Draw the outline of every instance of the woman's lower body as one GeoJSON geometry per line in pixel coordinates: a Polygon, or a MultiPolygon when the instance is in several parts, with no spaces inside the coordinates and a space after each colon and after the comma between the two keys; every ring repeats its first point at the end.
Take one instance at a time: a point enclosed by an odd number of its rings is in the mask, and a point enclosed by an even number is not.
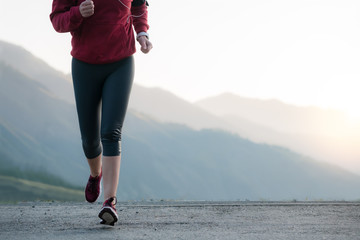
{"type": "Polygon", "coordinates": [[[90,177],[85,192],[86,199],[90,202],[95,202],[100,194],[100,182],[102,177],[105,203],[99,215],[104,223],[113,225],[117,218],[115,206],[116,202],[116,195],[119,177],[121,158],[121,136],[122,128],[126,113],[129,98],[134,76],[134,58],[131,56],[116,62],[107,64],[89,64],[73,58],[72,63],[72,73],[75,97],[83,149],[90,168],[90,177]]]}

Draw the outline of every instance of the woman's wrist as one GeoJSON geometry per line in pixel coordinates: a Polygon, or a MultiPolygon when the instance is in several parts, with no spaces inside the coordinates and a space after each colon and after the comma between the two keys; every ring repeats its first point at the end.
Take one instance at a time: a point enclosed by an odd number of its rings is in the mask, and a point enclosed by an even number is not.
{"type": "Polygon", "coordinates": [[[149,38],[149,34],[146,32],[141,32],[137,34],[136,39],[138,40],[141,36],[145,36],[148,40],[149,38]]]}

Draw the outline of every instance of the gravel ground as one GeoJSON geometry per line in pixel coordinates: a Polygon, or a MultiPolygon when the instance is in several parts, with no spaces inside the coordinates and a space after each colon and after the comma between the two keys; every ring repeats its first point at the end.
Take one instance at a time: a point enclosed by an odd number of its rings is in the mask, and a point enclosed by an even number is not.
{"type": "Polygon", "coordinates": [[[134,202],[118,203],[119,222],[113,227],[100,225],[97,216],[101,204],[45,202],[23,203],[11,205],[0,205],[1,216],[0,221],[0,240],[21,239],[31,240],[47,239],[82,239],[86,240],[97,239],[115,239],[119,240],[134,239],[230,239],[256,239],[277,240],[288,239],[292,240],[301,239],[309,240],[314,239],[339,239],[360,240],[360,202],[355,202],[166,202],[134,202]]]}

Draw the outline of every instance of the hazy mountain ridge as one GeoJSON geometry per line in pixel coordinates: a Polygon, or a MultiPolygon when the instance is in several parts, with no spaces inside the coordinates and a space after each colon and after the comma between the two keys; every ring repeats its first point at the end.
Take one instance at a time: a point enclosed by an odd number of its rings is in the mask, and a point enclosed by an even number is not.
{"type": "MultiPolygon", "coordinates": [[[[264,144],[256,144],[237,135],[218,130],[195,130],[183,125],[158,122],[155,117],[131,110],[127,115],[124,129],[122,162],[120,178],[119,199],[125,200],[134,199],[161,199],[242,200],[248,199],[253,200],[266,199],[270,200],[313,199],[358,199],[360,195],[358,188],[360,177],[338,168],[317,162],[283,148],[264,144]]],[[[74,105],[57,98],[47,91],[46,81],[42,85],[17,69],[0,64],[0,79],[2,88],[0,90],[0,142],[0,152],[4,160],[18,167],[24,165],[47,170],[74,184],[84,185],[88,176],[88,168],[82,152],[78,127],[74,105]]],[[[204,117],[212,115],[200,110],[204,117]]],[[[175,97],[185,108],[189,103],[183,103],[175,97]]],[[[175,111],[183,112],[178,107],[175,111]]],[[[149,100],[150,96],[143,101],[149,100]]],[[[171,94],[166,95],[171,98],[171,94]]]]}
{"type": "Polygon", "coordinates": [[[46,89],[62,99],[72,103],[74,102],[74,100],[71,81],[64,81],[64,74],[51,68],[47,63],[40,59],[35,57],[29,52],[23,48],[0,40],[0,61],[9,66],[17,70],[26,76],[32,78],[33,80],[43,84],[46,89]]]}
{"type": "Polygon", "coordinates": [[[312,106],[300,106],[290,105],[274,99],[265,100],[246,98],[230,93],[224,93],[217,96],[206,98],[195,103],[196,105],[209,112],[218,116],[236,116],[258,124],[263,125],[272,129],[286,133],[318,135],[326,135],[330,136],[338,133],[339,129],[333,127],[339,124],[342,124],[347,121],[347,116],[342,112],[330,109],[324,109],[312,106]]]}
{"type": "Polygon", "coordinates": [[[335,110],[326,110],[315,107],[305,107],[295,106],[283,103],[277,100],[263,100],[244,98],[230,93],[226,93],[213,97],[208,98],[197,102],[196,105],[217,116],[238,129],[238,133],[254,141],[280,145],[310,156],[317,159],[332,163],[343,163],[342,166],[356,173],[360,173],[360,135],[360,122],[355,123],[351,123],[348,117],[345,113],[335,110]]]}
{"type": "Polygon", "coordinates": [[[129,108],[145,113],[158,121],[184,124],[197,130],[206,128],[221,129],[238,134],[242,137],[247,138],[258,143],[265,143],[283,146],[321,161],[339,165],[355,173],[360,174],[360,140],[360,126],[349,125],[347,117],[344,113],[333,110],[326,110],[315,107],[302,107],[285,104],[277,100],[264,100],[244,98],[231,94],[222,94],[216,97],[203,100],[193,104],[159,88],[150,88],[134,85],[130,101],[129,108]],[[227,101],[222,101],[223,97],[227,101]]]}
{"type": "Polygon", "coordinates": [[[78,141],[80,138],[76,124],[77,119],[75,110],[73,105],[54,97],[46,91],[43,85],[31,79],[14,69],[5,65],[0,63],[1,86],[5,86],[0,89],[0,123],[2,137],[0,138],[2,148],[1,153],[5,155],[18,165],[22,165],[26,168],[41,169],[65,178],[69,174],[58,172],[59,166],[70,168],[66,171],[73,172],[75,178],[79,178],[74,168],[82,158],[81,150],[72,153],[68,156],[66,149],[76,146],[81,147],[78,141]]]}
{"type": "Polygon", "coordinates": [[[209,199],[225,195],[225,199],[257,199],[261,198],[268,199],[288,200],[292,197],[300,199],[320,199],[321,195],[325,196],[324,192],[330,193],[333,197],[341,191],[356,193],[356,186],[352,184],[346,186],[337,181],[343,178],[350,182],[357,182],[358,176],[349,173],[332,166],[314,161],[283,148],[264,144],[255,144],[234,134],[227,133],[219,130],[206,130],[194,131],[187,127],[174,124],[161,124],[153,121],[141,122],[141,127],[153,130],[146,132],[139,126],[138,119],[130,115],[128,119],[126,131],[132,133],[131,137],[124,141],[124,146],[127,150],[132,147],[127,145],[129,141],[140,138],[142,143],[142,152],[134,150],[131,160],[126,161],[126,153],[123,167],[127,168],[127,164],[134,164],[134,169],[146,171],[143,179],[135,180],[151,185],[154,179],[146,176],[154,172],[164,172],[152,170],[157,167],[166,169],[170,179],[176,179],[178,172],[185,173],[186,178],[180,176],[176,181],[157,182],[153,184],[155,191],[157,186],[167,185],[173,183],[173,188],[178,188],[178,183],[183,183],[187,187],[181,191],[188,191],[192,193],[192,199],[202,199],[193,193],[201,193],[209,199]],[[154,158],[150,157],[154,162],[144,166],[141,157],[152,156],[160,149],[162,154],[154,158]],[[198,189],[195,183],[202,183],[198,189]],[[162,152],[163,146],[167,146],[166,150],[162,152]],[[142,164],[136,164],[138,160],[142,164]]]}
{"type": "Polygon", "coordinates": [[[184,124],[195,129],[212,128],[219,128],[225,124],[223,120],[208,112],[160,88],[147,88],[135,84],[133,87],[129,103],[129,108],[146,114],[161,122],[169,122],[173,123],[184,124]]]}

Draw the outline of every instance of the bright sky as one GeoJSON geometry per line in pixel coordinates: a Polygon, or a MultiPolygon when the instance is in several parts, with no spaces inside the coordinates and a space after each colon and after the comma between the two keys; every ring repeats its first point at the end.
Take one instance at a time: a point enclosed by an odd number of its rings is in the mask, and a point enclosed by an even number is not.
{"type": "MultiPolygon", "coordinates": [[[[288,103],[300,105],[315,105],[328,108],[340,108],[360,117],[360,14],[360,0],[235,0],[219,1],[212,0],[202,1],[184,0],[180,1],[158,0],[149,0],[150,37],[154,47],[150,55],[136,54],[137,64],[136,83],[146,86],[156,86],[170,91],[185,99],[192,101],[224,92],[232,92],[242,96],[260,98],[276,98],[288,103]]],[[[70,35],[56,33],[51,26],[48,16],[51,10],[51,0],[24,1],[26,0],[10,1],[0,0],[0,39],[14,43],[22,46],[57,69],[66,73],[70,72],[70,35]]]]}

